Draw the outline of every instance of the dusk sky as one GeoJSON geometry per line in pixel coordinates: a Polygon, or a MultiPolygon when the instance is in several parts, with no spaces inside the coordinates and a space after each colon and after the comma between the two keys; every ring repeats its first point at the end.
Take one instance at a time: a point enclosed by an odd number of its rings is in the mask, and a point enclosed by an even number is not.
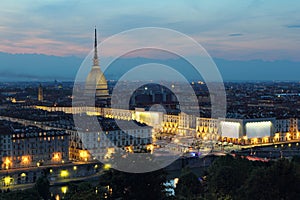
{"type": "Polygon", "coordinates": [[[204,0],[182,1],[167,0],[158,2],[150,1],[112,1],[96,0],[92,1],[66,0],[28,0],[24,1],[8,0],[1,2],[0,13],[0,51],[11,53],[33,53],[62,56],[71,55],[85,57],[91,49],[91,39],[93,26],[97,25],[100,32],[99,38],[101,40],[119,32],[129,29],[147,26],[154,26],[174,29],[190,36],[200,43],[214,57],[237,60],[249,60],[253,59],[272,60],[283,60],[300,61],[299,53],[300,49],[300,2],[291,0],[284,1],[278,0],[267,1],[261,0],[204,0]]]}

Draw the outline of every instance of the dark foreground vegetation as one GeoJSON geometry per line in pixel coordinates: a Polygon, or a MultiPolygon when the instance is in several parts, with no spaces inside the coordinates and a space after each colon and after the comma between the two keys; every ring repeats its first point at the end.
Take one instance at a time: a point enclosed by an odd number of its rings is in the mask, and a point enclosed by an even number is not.
{"type": "MultiPolygon", "coordinates": [[[[300,158],[296,157],[291,160],[285,159],[281,159],[277,161],[267,162],[250,161],[239,157],[225,156],[217,158],[208,169],[203,172],[202,176],[198,177],[188,168],[184,168],[175,187],[170,184],[166,184],[167,180],[167,173],[163,170],[141,174],[131,174],[117,171],[112,169],[105,171],[96,184],[87,182],[77,183],[78,184],[69,183],[67,192],[63,195],[63,199],[70,200],[83,200],[118,199],[131,200],[148,199],[152,200],[163,199],[189,199],[228,200],[232,199],[243,200],[289,200],[300,199],[300,192],[299,188],[300,180],[300,158]]],[[[21,199],[26,200],[55,199],[50,195],[49,188],[49,182],[46,176],[39,178],[32,189],[20,191],[2,191],[0,194],[0,199],[12,199],[17,200],[21,199]]]]}

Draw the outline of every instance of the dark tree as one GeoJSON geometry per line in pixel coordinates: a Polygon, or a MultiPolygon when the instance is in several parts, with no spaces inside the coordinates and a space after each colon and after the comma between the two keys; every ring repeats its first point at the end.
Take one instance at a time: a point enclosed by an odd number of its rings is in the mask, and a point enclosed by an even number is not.
{"type": "Polygon", "coordinates": [[[249,178],[245,184],[240,190],[243,191],[243,195],[241,195],[241,198],[246,199],[256,199],[267,200],[272,199],[276,200],[276,199],[280,200],[282,199],[286,200],[293,199],[300,199],[300,192],[298,188],[300,181],[299,176],[295,167],[294,163],[284,159],[281,159],[275,163],[271,166],[266,168],[261,168],[254,170],[249,178]]]}
{"type": "Polygon", "coordinates": [[[180,178],[179,176],[179,181],[176,186],[175,191],[176,199],[195,199],[200,198],[201,194],[203,194],[203,187],[198,177],[188,168],[184,168],[181,173],[180,178]]]}
{"type": "Polygon", "coordinates": [[[167,180],[166,177],[166,173],[162,170],[146,173],[128,173],[122,172],[115,170],[108,170],[101,179],[100,184],[103,188],[108,186],[113,190],[110,194],[109,198],[114,199],[118,198],[134,200],[135,199],[154,199],[152,200],[160,199],[164,199],[168,197],[168,192],[166,191],[167,187],[165,184],[167,180]]]}
{"type": "Polygon", "coordinates": [[[253,168],[251,161],[245,159],[239,158],[235,158],[231,156],[227,155],[219,158],[210,166],[207,178],[207,182],[209,193],[216,198],[231,198],[237,195],[239,189],[244,183],[247,179],[251,172],[253,168]]]}
{"type": "Polygon", "coordinates": [[[49,193],[50,183],[47,177],[46,176],[42,176],[38,178],[36,182],[35,187],[39,194],[44,200],[48,200],[50,192],[49,193]]]}

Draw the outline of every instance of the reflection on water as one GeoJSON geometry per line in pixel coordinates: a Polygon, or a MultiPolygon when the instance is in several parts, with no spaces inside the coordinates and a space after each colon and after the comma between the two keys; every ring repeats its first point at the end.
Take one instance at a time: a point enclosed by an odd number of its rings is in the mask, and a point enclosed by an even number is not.
{"type": "Polygon", "coordinates": [[[54,200],[59,200],[64,199],[64,197],[68,190],[68,186],[66,185],[62,186],[58,186],[52,187],[50,189],[51,194],[51,197],[53,197],[56,199],[54,200]]]}

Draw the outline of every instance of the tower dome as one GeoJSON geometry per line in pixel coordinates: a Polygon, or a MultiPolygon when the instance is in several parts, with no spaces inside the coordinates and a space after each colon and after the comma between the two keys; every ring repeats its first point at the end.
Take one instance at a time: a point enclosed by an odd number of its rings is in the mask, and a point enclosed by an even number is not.
{"type": "Polygon", "coordinates": [[[87,77],[85,85],[85,93],[87,96],[96,97],[96,101],[99,101],[106,104],[109,97],[107,82],[107,81],[103,73],[100,68],[99,63],[97,52],[97,38],[96,27],[95,29],[95,35],[94,52],[93,65],[91,70],[87,77]]]}

